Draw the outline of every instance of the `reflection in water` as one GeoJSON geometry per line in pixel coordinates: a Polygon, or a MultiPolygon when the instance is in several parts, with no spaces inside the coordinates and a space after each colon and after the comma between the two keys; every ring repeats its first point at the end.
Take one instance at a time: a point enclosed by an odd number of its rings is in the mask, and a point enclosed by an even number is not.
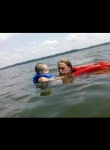
{"type": "Polygon", "coordinates": [[[38,83],[36,86],[36,88],[39,88],[44,91],[40,93],[40,96],[47,96],[53,93],[54,92],[52,88],[51,90],[49,87],[49,83],[51,82],[48,82],[44,83],[38,83]]]}
{"type": "Polygon", "coordinates": [[[54,90],[53,89],[49,89],[45,91],[40,93],[40,96],[47,96],[52,94],[53,92],[54,94],[54,90]]]}
{"type": "Polygon", "coordinates": [[[72,76],[64,76],[64,78],[62,78],[62,82],[65,84],[68,83],[72,83],[74,79],[72,76]]]}

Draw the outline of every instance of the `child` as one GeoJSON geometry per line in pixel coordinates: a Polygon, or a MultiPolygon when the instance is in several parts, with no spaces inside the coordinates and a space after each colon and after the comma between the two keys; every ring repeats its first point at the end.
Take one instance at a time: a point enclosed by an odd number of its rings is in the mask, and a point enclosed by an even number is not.
{"type": "Polygon", "coordinates": [[[50,78],[54,77],[50,74],[49,75],[49,70],[46,64],[42,63],[38,63],[38,65],[37,63],[35,67],[35,71],[37,74],[33,77],[33,81],[34,83],[43,82],[49,81],[49,77],[50,78]]]}

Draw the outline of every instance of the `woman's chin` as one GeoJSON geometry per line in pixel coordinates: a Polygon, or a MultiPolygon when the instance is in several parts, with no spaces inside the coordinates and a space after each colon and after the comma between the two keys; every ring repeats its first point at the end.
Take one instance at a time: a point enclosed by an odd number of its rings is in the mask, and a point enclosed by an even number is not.
{"type": "Polygon", "coordinates": [[[60,74],[60,76],[64,76],[66,74],[60,74]]]}

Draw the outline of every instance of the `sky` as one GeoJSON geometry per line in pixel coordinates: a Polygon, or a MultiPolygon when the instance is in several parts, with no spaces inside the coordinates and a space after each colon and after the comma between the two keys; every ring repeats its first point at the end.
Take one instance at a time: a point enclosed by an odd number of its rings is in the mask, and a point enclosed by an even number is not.
{"type": "Polygon", "coordinates": [[[0,68],[1,68],[18,63],[47,56],[52,55],[63,52],[75,49],[85,48],[91,46],[107,42],[110,42],[110,33],[0,33],[0,68]]]}

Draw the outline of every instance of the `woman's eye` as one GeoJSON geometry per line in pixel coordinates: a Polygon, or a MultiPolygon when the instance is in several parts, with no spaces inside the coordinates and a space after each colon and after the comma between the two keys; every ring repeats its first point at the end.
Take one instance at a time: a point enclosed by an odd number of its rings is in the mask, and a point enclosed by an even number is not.
{"type": "Polygon", "coordinates": [[[58,69],[64,70],[66,68],[60,68],[58,69]]]}

